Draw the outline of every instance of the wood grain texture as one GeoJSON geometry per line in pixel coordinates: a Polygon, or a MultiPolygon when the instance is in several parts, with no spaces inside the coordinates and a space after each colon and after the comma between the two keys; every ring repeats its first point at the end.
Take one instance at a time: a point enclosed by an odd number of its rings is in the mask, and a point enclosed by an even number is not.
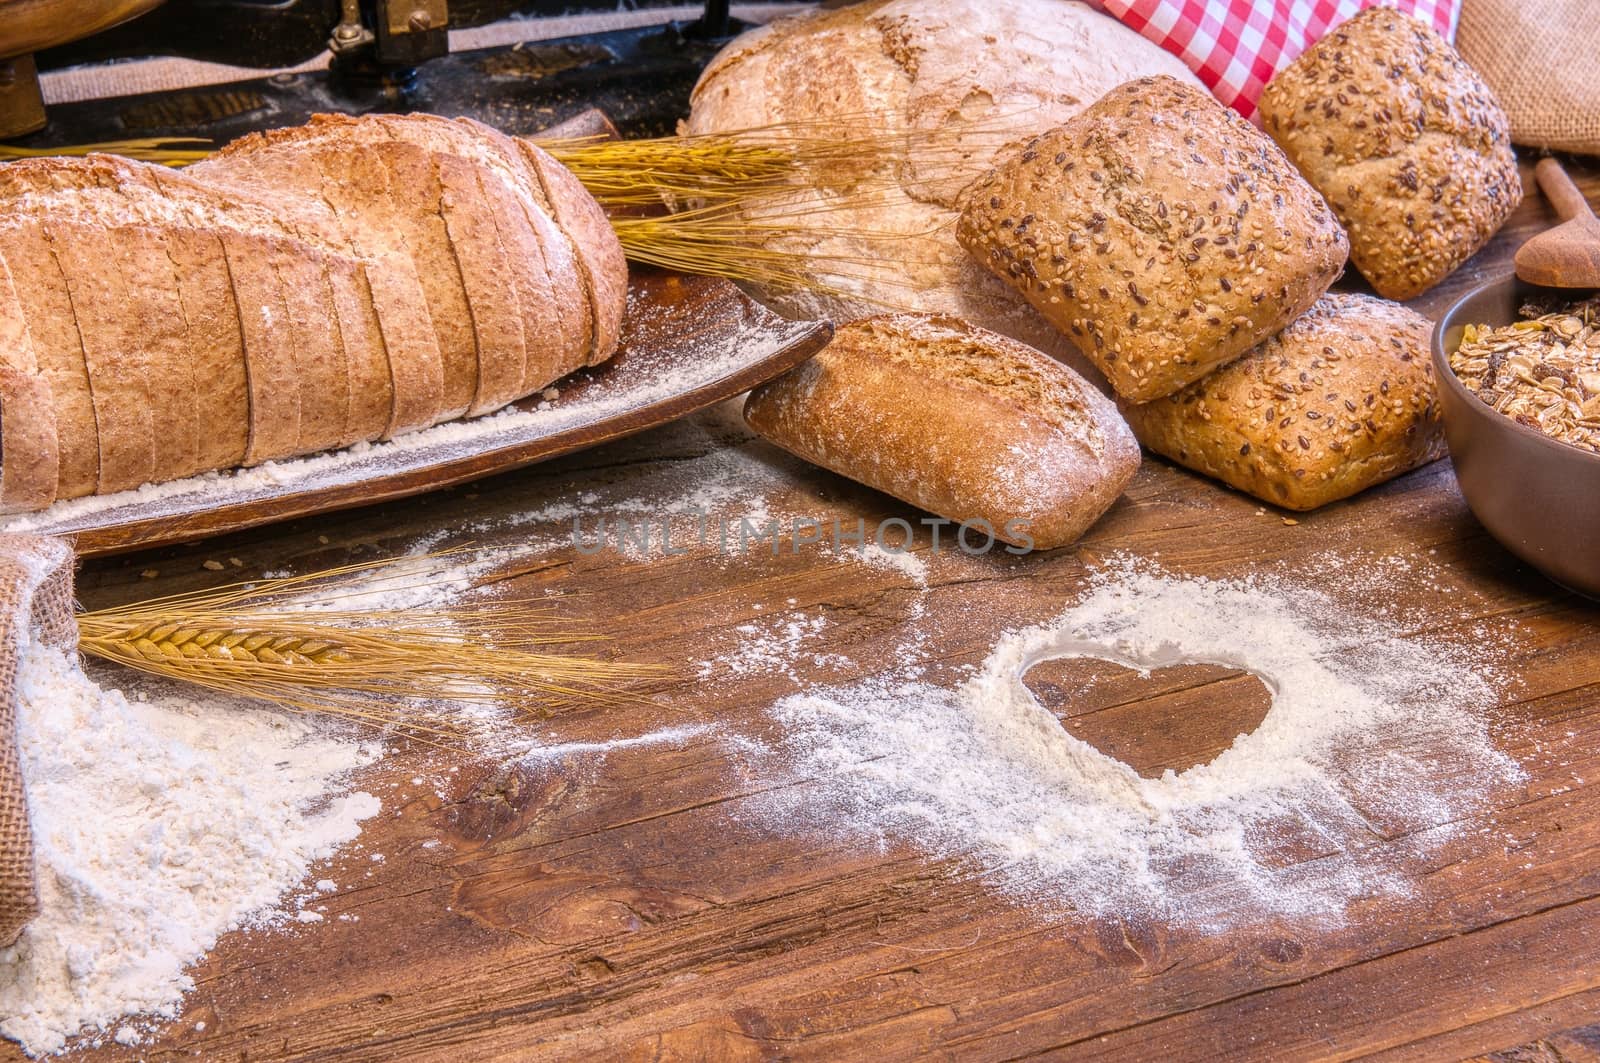
{"type": "MultiPolygon", "coordinates": [[[[1075,548],[1023,558],[932,562],[923,623],[938,668],[979,662],[1002,629],[1052,616],[1095,558],[1157,551],[1171,570],[1233,576],[1276,562],[1313,568],[1341,550],[1426,557],[1441,569],[1432,586],[1396,588],[1407,606],[1437,609],[1436,629],[1466,639],[1476,624],[1519,624],[1508,662],[1522,682],[1495,716],[1494,736],[1528,776],[1426,859],[1407,854],[1404,838],[1377,840],[1414,883],[1410,896],[1360,898],[1339,926],[1266,919],[1220,935],[1139,920],[1038,912],[998,899],[970,869],[893,846],[879,851],[742,819],[772,780],[742,776],[714,736],[557,764],[511,764],[424,749],[398,750],[362,780],[386,805],[358,844],[323,873],[339,883],[321,925],[225,938],[200,966],[182,1017],[139,1049],[107,1048],[77,1059],[341,1060],[1204,1059],[1591,1059],[1600,1043],[1600,612],[1514,562],[1465,510],[1446,460],[1286,525],[1277,511],[1152,458],[1121,501],[1075,548]],[[439,792],[408,780],[444,773],[439,792]]],[[[761,732],[772,699],[839,674],[822,667],[699,681],[694,664],[788,601],[830,621],[816,650],[849,656],[855,675],[886,666],[912,623],[919,592],[900,576],[818,552],[728,560],[702,551],[648,562],[555,549],[502,574],[507,594],[576,591],[560,608],[617,634],[616,653],[680,664],[686,677],[640,708],[583,711],[540,726],[555,742],[600,739],[674,723],[712,721],[733,734],[761,732]]],[[[920,516],[890,499],[799,463],[748,436],[727,404],[680,423],[463,488],[86,567],[80,593],[89,606],[216,584],[203,559],[238,557],[240,579],[270,568],[299,571],[388,554],[441,529],[488,546],[525,540],[531,528],[491,522],[599,489],[669,498],[712,450],[734,451],[773,510],[847,519],[920,516]]],[[[1137,748],[1197,683],[1249,683],[1220,675],[1158,677],[1143,689],[1108,673],[1095,708],[1103,741],[1137,748]]],[[[1495,242],[1421,306],[1433,312],[1478,278],[1508,269],[1513,246],[1549,218],[1534,197],[1495,242]]],[[[1200,759],[1250,721],[1225,714],[1150,751],[1150,761],[1200,759]]],[[[1589,196],[1600,197],[1600,167],[1572,164],[1589,196]]]]}

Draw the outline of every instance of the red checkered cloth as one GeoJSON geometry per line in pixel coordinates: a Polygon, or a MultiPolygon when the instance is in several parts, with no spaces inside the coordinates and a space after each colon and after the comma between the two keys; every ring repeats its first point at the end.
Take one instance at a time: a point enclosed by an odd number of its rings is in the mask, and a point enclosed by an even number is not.
{"type": "MultiPolygon", "coordinates": [[[[1332,28],[1367,7],[1375,6],[1376,0],[1095,0],[1096,5],[1184,61],[1223,103],[1233,107],[1246,117],[1253,117],[1261,90],[1272,77],[1332,28]]],[[[1462,0],[1384,0],[1384,5],[1431,24],[1447,40],[1453,41],[1462,0]]]]}

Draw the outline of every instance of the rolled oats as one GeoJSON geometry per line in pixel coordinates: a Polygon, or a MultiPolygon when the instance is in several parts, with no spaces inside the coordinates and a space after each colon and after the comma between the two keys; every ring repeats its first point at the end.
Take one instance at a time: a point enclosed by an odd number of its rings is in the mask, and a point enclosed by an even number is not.
{"type": "Polygon", "coordinates": [[[1521,308],[1522,319],[1506,326],[1467,325],[1459,348],[1449,356],[1452,369],[1465,386],[1498,412],[1564,443],[1600,454],[1600,295],[1562,308],[1532,303],[1521,308]]]}

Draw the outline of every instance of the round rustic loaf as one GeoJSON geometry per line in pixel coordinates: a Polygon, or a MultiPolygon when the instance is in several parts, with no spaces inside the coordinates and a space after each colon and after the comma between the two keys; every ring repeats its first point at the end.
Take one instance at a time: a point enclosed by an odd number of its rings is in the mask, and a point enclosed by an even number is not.
{"type": "Polygon", "coordinates": [[[796,198],[791,212],[811,211],[808,229],[768,245],[815,258],[809,272],[835,290],[829,293],[764,291],[756,293],[783,313],[848,320],[884,310],[872,297],[905,309],[951,314],[1055,353],[1071,347],[1015,293],[969,258],[953,239],[956,201],[965,186],[988,170],[997,156],[1080,112],[1112,88],[1136,77],[1163,73],[1198,87],[1199,83],[1180,61],[1114,20],[1081,3],[1052,0],[871,0],[836,10],[816,10],[779,20],[737,38],[710,63],[693,92],[688,133],[711,133],[786,123],[808,123],[813,136],[907,138],[924,155],[906,164],[886,154],[871,172],[853,174],[854,187],[819,187],[796,198]]]}

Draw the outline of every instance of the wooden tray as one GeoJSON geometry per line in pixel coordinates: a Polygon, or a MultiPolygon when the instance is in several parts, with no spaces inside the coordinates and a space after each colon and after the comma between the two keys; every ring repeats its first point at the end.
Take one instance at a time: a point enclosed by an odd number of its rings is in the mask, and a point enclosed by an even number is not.
{"type": "Polygon", "coordinates": [[[450,423],[392,441],[233,473],[213,473],[123,493],[61,502],[41,512],[0,518],[0,530],[75,535],[80,556],[95,556],[183,542],[284,520],[397,499],[510,470],[657,426],[738,394],[805,361],[827,344],[833,332],[829,322],[786,321],[759,305],[727,281],[636,269],[631,280],[622,348],[605,366],[582,370],[558,382],[559,397],[549,402],[536,395],[488,418],[450,423]]]}

